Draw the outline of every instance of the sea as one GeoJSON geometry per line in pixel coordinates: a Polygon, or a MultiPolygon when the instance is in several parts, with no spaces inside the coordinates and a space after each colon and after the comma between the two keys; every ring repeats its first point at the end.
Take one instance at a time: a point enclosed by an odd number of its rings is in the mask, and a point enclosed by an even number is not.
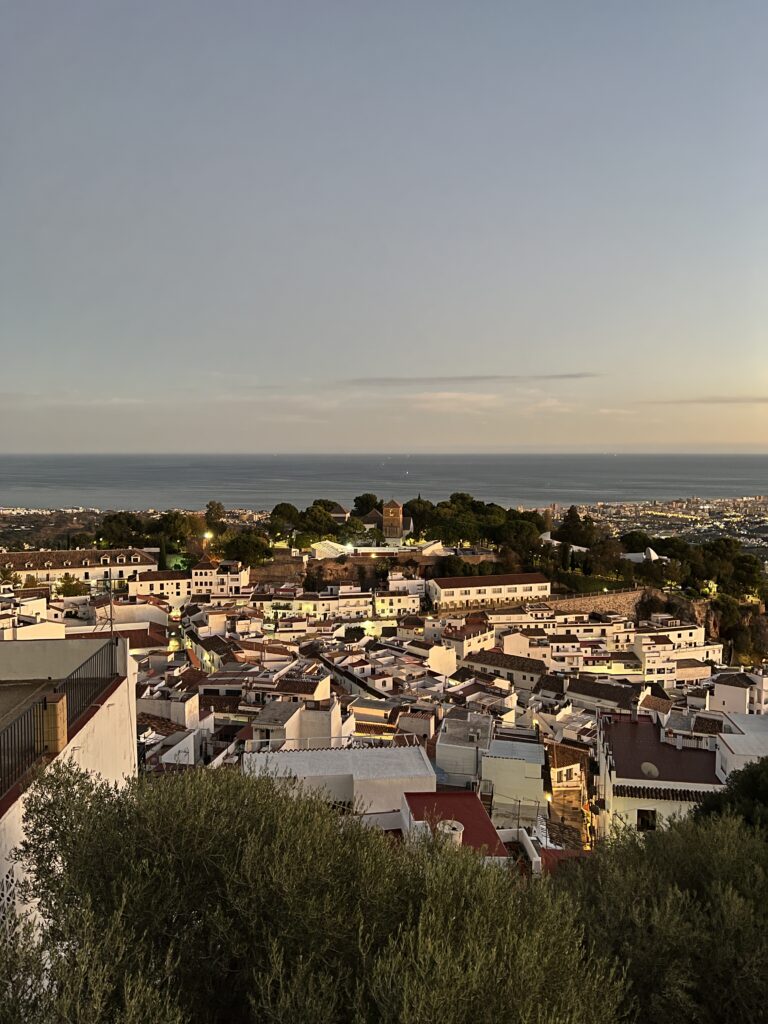
{"type": "Polygon", "coordinates": [[[418,495],[437,502],[458,490],[511,508],[613,502],[768,495],[768,455],[648,454],[527,454],[353,455],[330,454],[310,455],[195,455],[0,455],[0,507],[51,508],[89,507],[105,510],[202,509],[209,500],[219,500],[229,508],[269,509],[282,500],[303,508],[319,496],[350,505],[355,496],[366,491],[403,501],[418,495]]]}

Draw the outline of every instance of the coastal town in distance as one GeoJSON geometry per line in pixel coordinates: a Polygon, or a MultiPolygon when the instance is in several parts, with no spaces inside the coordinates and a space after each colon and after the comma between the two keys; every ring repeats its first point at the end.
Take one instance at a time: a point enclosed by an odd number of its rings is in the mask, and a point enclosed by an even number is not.
{"type": "MultiPolygon", "coordinates": [[[[643,832],[690,811],[727,785],[729,775],[768,751],[768,622],[765,616],[768,504],[763,497],[508,510],[458,491],[443,502],[385,500],[367,491],[348,506],[320,497],[302,510],[284,502],[266,510],[227,509],[214,499],[201,511],[0,510],[0,636],[3,655],[17,650],[41,665],[24,670],[35,681],[16,685],[4,713],[6,743],[16,716],[59,694],[58,755],[71,748],[77,715],[114,685],[125,689],[125,718],[96,713],[92,721],[93,751],[81,743],[78,763],[108,775],[129,766],[142,775],[209,767],[299,779],[324,796],[361,810],[366,823],[403,836],[424,821],[424,793],[461,842],[536,875],[556,870],[561,859],[583,855],[620,823],[643,832]],[[108,655],[111,670],[83,690],[77,673],[108,655]],[[68,677],[56,680],[46,665],[60,644],[68,677]]],[[[41,753],[34,738],[3,784],[12,788],[41,753]]]]}

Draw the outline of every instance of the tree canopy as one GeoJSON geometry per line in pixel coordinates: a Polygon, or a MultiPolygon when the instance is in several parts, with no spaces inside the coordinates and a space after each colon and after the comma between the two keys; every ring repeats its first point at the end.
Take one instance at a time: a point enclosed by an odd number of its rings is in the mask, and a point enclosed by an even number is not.
{"type": "Polygon", "coordinates": [[[318,1021],[324,1024],[466,1024],[542,1024],[613,1024],[619,1020],[648,1024],[751,1024],[766,1018],[768,938],[768,844],[765,832],[731,817],[680,821],[652,834],[618,833],[586,859],[564,864],[553,877],[530,881],[518,869],[487,868],[474,852],[432,840],[397,842],[308,794],[234,772],[202,770],[131,781],[119,790],[55,761],[27,793],[24,839],[16,855],[28,878],[21,892],[37,902],[43,929],[37,940],[20,926],[0,953],[0,1020],[40,1024],[70,1021],[136,1024],[147,1019],[182,1024],[318,1021]]]}

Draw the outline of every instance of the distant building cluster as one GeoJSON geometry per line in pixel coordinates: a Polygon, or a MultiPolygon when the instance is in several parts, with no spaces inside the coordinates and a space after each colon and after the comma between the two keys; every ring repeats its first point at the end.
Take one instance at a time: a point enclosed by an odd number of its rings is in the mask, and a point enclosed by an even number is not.
{"type": "MultiPolygon", "coordinates": [[[[160,570],[153,552],[130,549],[0,552],[0,567],[24,580],[0,584],[0,870],[11,893],[17,880],[7,855],[20,838],[24,783],[36,764],[75,753],[79,764],[117,783],[130,774],[226,768],[298,781],[403,839],[437,827],[446,841],[472,846],[491,862],[521,857],[534,876],[554,869],[564,856],[583,855],[618,822],[644,831],[695,807],[705,794],[721,789],[732,772],[768,752],[768,676],[763,668],[733,669],[723,663],[723,646],[702,624],[661,612],[639,618],[635,607],[641,592],[557,600],[539,572],[426,578],[419,566],[393,562],[374,587],[343,578],[346,564],[336,559],[339,578],[312,591],[294,579],[266,579],[258,568],[204,554],[187,569],[160,570]],[[77,594],[61,593],[64,578],[81,585],[77,594]]],[[[400,505],[393,501],[372,519],[396,555],[407,527],[400,505]]]]}

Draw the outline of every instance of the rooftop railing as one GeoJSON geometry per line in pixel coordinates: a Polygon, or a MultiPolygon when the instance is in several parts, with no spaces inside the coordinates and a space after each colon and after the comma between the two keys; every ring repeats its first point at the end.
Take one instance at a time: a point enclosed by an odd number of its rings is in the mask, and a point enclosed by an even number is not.
{"type": "Polygon", "coordinates": [[[110,640],[71,673],[54,688],[54,692],[67,694],[67,725],[71,726],[84,712],[117,674],[116,643],[110,640]]]}
{"type": "MultiPolygon", "coordinates": [[[[41,757],[47,753],[45,719],[48,700],[44,695],[24,708],[0,730],[0,798],[5,796],[12,787],[26,776],[41,757]]],[[[117,650],[115,641],[109,640],[68,676],[53,687],[53,693],[65,693],[67,701],[67,727],[68,731],[117,675],[117,650]]]]}
{"type": "Polygon", "coordinates": [[[40,700],[24,709],[20,714],[0,730],[0,796],[4,795],[14,784],[29,771],[45,751],[44,734],[44,723],[45,701],[40,700]]]}

